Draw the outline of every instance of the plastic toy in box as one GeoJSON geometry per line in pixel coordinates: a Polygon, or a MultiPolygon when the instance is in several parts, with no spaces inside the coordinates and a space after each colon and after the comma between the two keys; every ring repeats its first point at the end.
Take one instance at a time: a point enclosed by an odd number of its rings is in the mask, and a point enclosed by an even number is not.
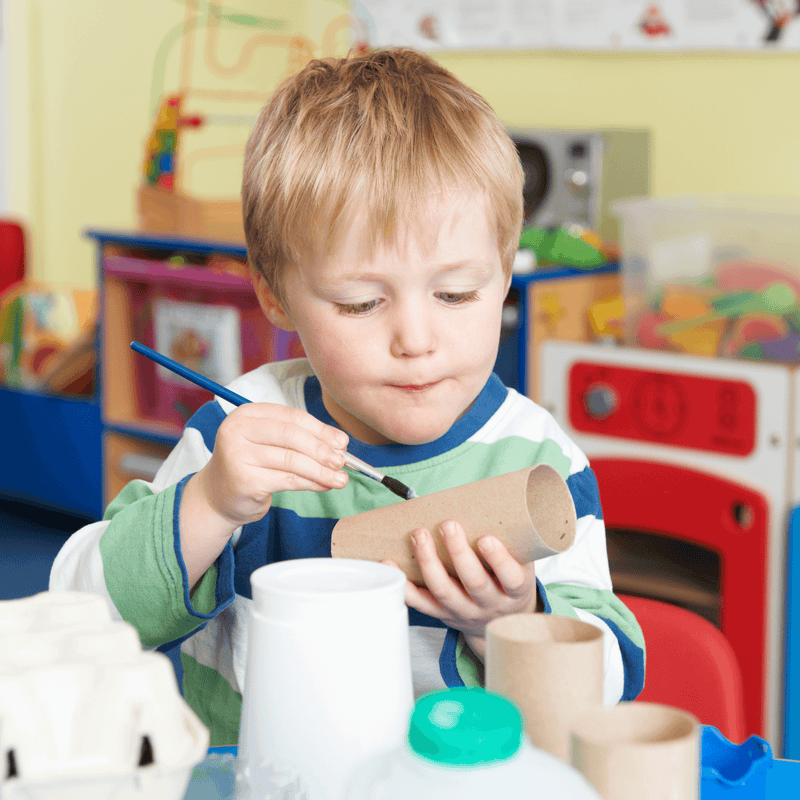
{"type": "Polygon", "coordinates": [[[547,228],[532,226],[522,230],[519,242],[519,248],[534,253],[535,263],[541,266],[555,265],[590,270],[614,260],[619,254],[617,248],[611,243],[603,241],[596,231],[575,227],[554,226],[547,228]]]}
{"type": "Polygon", "coordinates": [[[779,264],[745,260],[731,260],[717,264],[710,279],[700,283],[671,283],[664,286],[653,299],[651,307],[636,316],[632,322],[632,336],[635,343],[648,348],[676,351],[708,356],[740,358],[792,364],[800,361],[800,272],[779,264]]]}
{"type": "Polygon", "coordinates": [[[753,197],[732,195],[634,197],[614,202],[611,208],[621,219],[621,270],[628,344],[707,356],[742,358],[791,364],[800,362],[800,198],[753,197]]]}

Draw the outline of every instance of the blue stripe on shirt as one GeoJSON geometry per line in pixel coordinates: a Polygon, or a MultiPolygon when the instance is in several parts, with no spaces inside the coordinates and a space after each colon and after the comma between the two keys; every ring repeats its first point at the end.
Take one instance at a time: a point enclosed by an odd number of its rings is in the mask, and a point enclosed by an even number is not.
{"type": "Polygon", "coordinates": [[[617,624],[608,619],[600,617],[609,627],[616,637],[620,648],[624,669],[624,683],[621,701],[634,701],[644,687],[645,670],[644,663],[644,653],[643,649],[634,644],[630,638],[623,633],[617,624]]]}
{"type": "MultiPolygon", "coordinates": [[[[496,375],[492,374],[467,412],[440,438],[432,442],[418,445],[390,444],[377,446],[364,444],[351,436],[347,451],[377,468],[418,463],[450,451],[466,441],[486,424],[500,407],[508,395],[508,389],[496,375]]],[[[323,403],[319,381],[315,376],[309,376],[305,382],[304,390],[306,409],[319,420],[334,427],[339,427],[328,412],[323,403]]]]}
{"type": "Polygon", "coordinates": [[[217,579],[215,587],[215,608],[210,614],[204,614],[195,610],[191,602],[188,574],[182,553],[180,537],[179,522],[180,508],[183,491],[187,482],[196,473],[192,473],[184,478],[176,485],[172,524],[173,530],[173,542],[177,561],[181,572],[183,587],[183,597],[186,609],[196,618],[210,620],[224,608],[231,603],[234,597],[233,579],[234,571],[234,561],[233,550],[229,540],[216,560],[217,570],[217,579]]]}
{"type": "Polygon", "coordinates": [[[448,628],[440,656],[439,661],[440,673],[447,687],[450,688],[463,687],[465,684],[458,671],[457,666],[456,649],[459,636],[459,631],[452,628],[448,628]]]}
{"type": "Polygon", "coordinates": [[[205,445],[209,452],[213,452],[217,430],[226,417],[225,412],[217,401],[209,401],[202,406],[189,420],[186,425],[186,428],[193,428],[197,430],[201,433],[205,445]]]}
{"type": "Polygon", "coordinates": [[[598,486],[595,474],[591,468],[587,467],[580,471],[569,476],[566,482],[572,496],[575,507],[577,519],[590,515],[599,520],[603,519],[598,486]]]}

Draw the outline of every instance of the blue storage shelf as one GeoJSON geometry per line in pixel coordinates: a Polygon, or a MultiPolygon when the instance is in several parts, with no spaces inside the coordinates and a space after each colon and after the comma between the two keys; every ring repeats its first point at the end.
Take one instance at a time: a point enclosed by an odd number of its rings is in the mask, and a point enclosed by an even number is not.
{"type": "Polygon", "coordinates": [[[100,519],[103,512],[102,493],[101,419],[99,402],[95,398],[52,396],[0,387],[0,417],[3,421],[4,438],[2,450],[4,456],[0,461],[0,495],[92,519],[100,519]]]}

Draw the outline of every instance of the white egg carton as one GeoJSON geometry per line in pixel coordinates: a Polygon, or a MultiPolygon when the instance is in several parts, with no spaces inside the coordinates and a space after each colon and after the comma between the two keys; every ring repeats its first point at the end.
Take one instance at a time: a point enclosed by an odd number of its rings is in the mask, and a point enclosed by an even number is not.
{"type": "Polygon", "coordinates": [[[209,732],[181,696],[170,660],[161,653],[143,650],[134,627],[113,619],[103,598],[79,592],[46,592],[19,600],[0,601],[0,800],[183,800],[193,767],[203,760],[208,749],[209,732]]]}

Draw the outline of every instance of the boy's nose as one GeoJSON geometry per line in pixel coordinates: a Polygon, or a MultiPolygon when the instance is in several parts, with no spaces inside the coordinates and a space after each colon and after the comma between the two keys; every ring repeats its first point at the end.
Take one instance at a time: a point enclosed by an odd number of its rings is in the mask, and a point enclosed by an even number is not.
{"type": "Polygon", "coordinates": [[[429,319],[420,309],[412,307],[400,310],[395,316],[395,322],[391,346],[391,354],[396,357],[416,357],[427,354],[433,351],[435,347],[435,333],[429,319]]]}

